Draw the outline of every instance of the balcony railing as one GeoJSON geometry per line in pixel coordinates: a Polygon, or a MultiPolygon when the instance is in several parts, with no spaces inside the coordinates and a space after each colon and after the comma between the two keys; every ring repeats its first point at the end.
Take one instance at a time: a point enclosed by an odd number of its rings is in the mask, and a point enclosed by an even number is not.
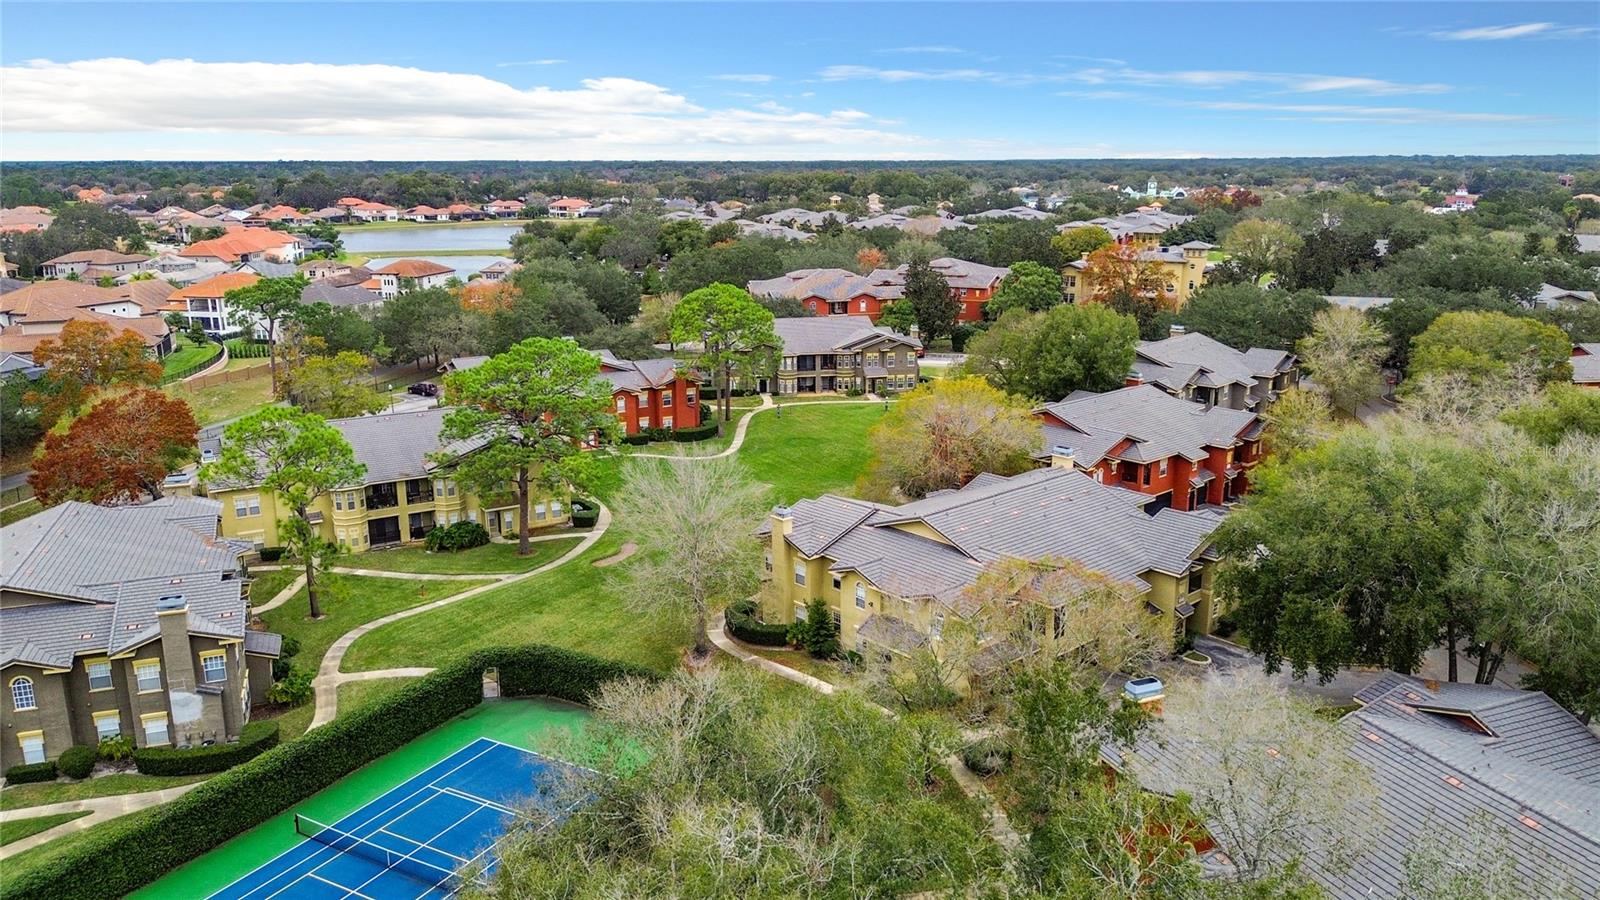
{"type": "Polygon", "coordinates": [[[433,502],[435,496],[431,484],[421,489],[413,489],[408,486],[406,493],[406,504],[429,503],[433,502]]]}

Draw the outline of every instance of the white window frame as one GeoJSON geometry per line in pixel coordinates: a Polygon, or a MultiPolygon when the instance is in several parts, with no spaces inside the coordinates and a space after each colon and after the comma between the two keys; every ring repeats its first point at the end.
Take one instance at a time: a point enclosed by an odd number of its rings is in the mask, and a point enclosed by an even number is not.
{"type": "Polygon", "coordinates": [[[200,656],[202,683],[207,684],[225,683],[227,679],[227,664],[226,651],[207,651],[200,656]],[[208,665],[212,659],[220,661],[222,678],[212,679],[212,670],[208,665]]]}
{"type": "Polygon", "coordinates": [[[855,606],[859,609],[866,609],[866,588],[865,584],[858,581],[855,586],[855,606]]]}
{"type": "Polygon", "coordinates": [[[932,640],[940,640],[942,636],[942,630],[944,623],[944,615],[935,613],[930,619],[929,635],[932,640]]]}
{"type": "Polygon", "coordinates": [[[660,406],[664,409],[673,407],[674,403],[674,399],[673,394],[669,391],[663,391],[661,394],[661,401],[660,406]]]}
{"type": "Polygon", "coordinates": [[[133,666],[136,679],[136,689],[139,694],[159,692],[162,686],[161,673],[161,661],[154,659],[136,661],[133,666]],[[154,675],[154,686],[146,686],[146,676],[152,671],[154,675]]]}
{"type": "Polygon", "coordinates": [[[662,418],[662,428],[666,429],[670,429],[674,427],[674,417],[669,415],[662,418]]]}
{"type": "Polygon", "coordinates": [[[141,715],[141,729],[145,746],[159,746],[171,744],[170,723],[166,712],[141,715]],[[158,723],[160,727],[158,732],[154,731],[151,726],[158,723]],[[159,740],[155,739],[154,733],[161,735],[159,740]]]}
{"type": "Polygon", "coordinates": [[[1163,477],[1168,474],[1168,458],[1162,458],[1159,462],[1158,471],[1158,475],[1163,477]]]}
{"type": "Polygon", "coordinates": [[[37,692],[32,678],[25,676],[19,676],[12,679],[10,683],[11,697],[14,711],[38,710],[37,692]],[[22,698],[21,693],[26,693],[26,701],[22,698]]]}
{"type": "Polygon", "coordinates": [[[626,414],[627,410],[626,398],[623,396],[616,396],[615,401],[616,413],[620,415],[622,414],[626,414]]]}
{"type": "Polygon", "coordinates": [[[89,685],[88,689],[91,693],[112,690],[115,686],[112,666],[109,659],[95,659],[85,661],[85,669],[89,685]],[[104,686],[95,687],[97,676],[95,670],[100,667],[104,668],[103,678],[104,686]]]}
{"type": "Polygon", "coordinates": [[[807,585],[806,563],[802,560],[796,560],[794,564],[794,583],[801,586],[807,585]]]}
{"type": "Polygon", "coordinates": [[[47,760],[43,731],[34,731],[17,734],[24,764],[38,764],[47,760]]]}
{"type": "Polygon", "coordinates": [[[102,741],[119,737],[122,733],[120,721],[120,713],[116,710],[93,712],[92,717],[96,732],[97,740],[102,741]],[[115,725],[114,729],[108,734],[102,723],[109,721],[115,725]]]}

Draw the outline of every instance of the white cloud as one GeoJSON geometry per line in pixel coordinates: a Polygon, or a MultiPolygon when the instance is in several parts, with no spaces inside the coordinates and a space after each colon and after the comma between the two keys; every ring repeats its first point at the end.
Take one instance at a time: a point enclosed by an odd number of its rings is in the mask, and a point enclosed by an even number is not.
{"type": "Polygon", "coordinates": [[[1558,39],[1582,37],[1597,32],[1593,26],[1569,26],[1548,22],[1526,23],[1432,31],[1427,34],[1436,40],[1457,41],[1494,41],[1527,38],[1558,39]]]}
{"type": "Polygon", "coordinates": [[[735,73],[731,74],[722,74],[710,76],[714,80],[748,83],[768,83],[776,80],[776,76],[770,74],[754,73],[735,73]]]}
{"type": "Polygon", "coordinates": [[[792,158],[814,154],[836,158],[932,155],[925,138],[867,125],[868,116],[856,110],[819,113],[777,108],[706,109],[668,88],[635,79],[611,77],[585,79],[574,89],[518,88],[485,76],[384,65],[256,62],[212,63],[175,59],[150,62],[109,58],[63,63],[37,59],[0,69],[6,99],[0,118],[11,158],[82,158],[90,145],[105,158],[126,156],[119,143],[179,145],[178,158],[262,158],[264,154],[288,157],[351,158],[792,158]]]}
{"type": "Polygon", "coordinates": [[[502,62],[496,64],[496,66],[501,68],[508,67],[541,66],[559,65],[568,61],[564,59],[550,58],[538,59],[502,62]]]}
{"type": "Polygon", "coordinates": [[[1409,84],[1361,76],[1283,73],[1227,70],[1186,70],[1156,71],[1136,69],[1125,66],[1095,67],[1056,73],[1005,72],[973,68],[941,69],[898,69],[846,64],[825,67],[818,75],[825,81],[872,80],[892,83],[945,81],[1021,85],[1048,83],[1076,83],[1117,87],[1174,87],[1194,89],[1216,89],[1247,86],[1269,87],[1296,93],[1342,92],[1367,95],[1434,94],[1451,91],[1450,85],[1438,83],[1409,84]]]}

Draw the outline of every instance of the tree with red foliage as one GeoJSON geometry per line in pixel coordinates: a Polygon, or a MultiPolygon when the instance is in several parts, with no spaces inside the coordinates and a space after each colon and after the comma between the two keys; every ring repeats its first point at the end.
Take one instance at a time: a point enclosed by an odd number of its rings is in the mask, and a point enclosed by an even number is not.
{"type": "Polygon", "coordinates": [[[1131,244],[1111,244],[1094,251],[1087,257],[1081,276],[1087,289],[1086,298],[1089,302],[1103,303],[1117,312],[1134,317],[1138,323],[1141,338],[1146,340],[1159,339],[1165,327],[1162,323],[1163,314],[1177,310],[1177,301],[1157,260],[1143,258],[1141,249],[1131,244]]]}
{"type": "Polygon", "coordinates": [[[120,333],[104,322],[76,319],[67,322],[57,337],[44,339],[33,351],[34,364],[47,368],[37,391],[29,396],[29,401],[42,404],[45,422],[53,422],[63,414],[75,414],[87,404],[99,389],[115,384],[158,385],[162,374],[162,366],[147,356],[144,339],[135,331],[124,329],[120,333]]]}
{"type": "Polygon", "coordinates": [[[110,506],[161,497],[162,481],[195,450],[198,425],[187,403],[146,387],[101,400],[66,428],[47,435],[29,481],[41,503],[49,507],[71,499],[110,506]]]}

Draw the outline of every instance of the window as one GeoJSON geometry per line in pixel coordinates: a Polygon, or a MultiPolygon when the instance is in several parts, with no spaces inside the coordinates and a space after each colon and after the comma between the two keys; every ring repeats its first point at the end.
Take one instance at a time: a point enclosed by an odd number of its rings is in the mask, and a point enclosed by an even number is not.
{"type": "Polygon", "coordinates": [[[256,516],[260,514],[260,499],[258,495],[239,497],[234,498],[234,509],[236,518],[243,518],[256,516]]]}
{"type": "Polygon", "coordinates": [[[36,697],[33,683],[31,679],[26,677],[19,677],[12,680],[11,685],[11,693],[14,710],[19,711],[37,709],[36,697]]]}
{"type": "Polygon", "coordinates": [[[202,654],[201,659],[203,674],[203,682],[208,683],[226,682],[227,678],[225,651],[216,651],[202,654]]]}
{"type": "Polygon", "coordinates": [[[19,733],[18,738],[20,743],[25,764],[38,764],[46,761],[43,733],[38,731],[23,733],[19,733]]]}
{"type": "Polygon", "coordinates": [[[866,609],[866,586],[862,583],[858,582],[855,587],[855,606],[859,609],[866,609]]]}
{"type": "Polygon", "coordinates": [[[1164,458],[1159,461],[1159,475],[1165,477],[1168,473],[1168,458],[1164,458]]]}
{"type": "Polygon", "coordinates": [[[141,716],[145,745],[150,746],[164,745],[170,743],[168,720],[165,713],[155,713],[141,716]]]}
{"type": "Polygon", "coordinates": [[[92,716],[98,739],[102,741],[115,738],[121,735],[120,717],[117,711],[96,712],[92,716]]]}
{"type": "Polygon", "coordinates": [[[161,663],[157,660],[140,660],[133,665],[137,683],[137,690],[141,693],[161,690],[161,663]]]}
{"type": "Polygon", "coordinates": [[[345,492],[334,492],[333,496],[334,500],[334,509],[337,511],[342,511],[345,509],[344,502],[345,492]]]}
{"type": "Polygon", "coordinates": [[[619,414],[623,414],[627,412],[626,404],[626,400],[624,396],[617,396],[615,402],[616,412],[619,414]]]}
{"type": "Polygon", "coordinates": [[[534,515],[535,520],[543,520],[547,518],[547,507],[545,503],[542,502],[535,504],[534,515]]]}
{"type": "Polygon", "coordinates": [[[671,392],[669,391],[661,394],[661,406],[664,408],[671,408],[674,402],[674,398],[671,392]]]}
{"type": "Polygon", "coordinates": [[[1196,566],[1189,572],[1187,590],[1192,593],[1203,589],[1203,567],[1196,566]]]}
{"type": "Polygon", "coordinates": [[[834,575],[832,578],[832,586],[834,590],[840,590],[842,586],[842,578],[838,575],[834,575]]]}
{"type": "Polygon", "coordinates": [[[457,490],[457,484],[452,480],[446,480],[445,484],[446,488],[446,495],[452,497],[456,496],[457,490]]]}
{"type": "Polygon", "coordinates": [[[108,660],[96,660],[86,662],[90,691],[110,690],[113,686],[111,666],[108,660]]]}
{"type": "Polygon", "coordinates": [[[1139,479],[1139,472],[1140,466],[1134,464],[1130,464],[1125,466],[1121,466],[1121,480],[1127,482],[1137,482],[1139,479]]]}
{"type": "Polygon", "coordinates": [[[803,586],[806,584],[806,574],[804,561],[797,560],[794,564],[794,583],[803,586]]]}
{"type": "Polygon", "coordinates": [[[662,428],[667,429],[672,429],[674,422],[674,417],[669,415],[662,418],[662,428]]]}
{"type": "Polygon", "coordinates": [[[552,518],[560,518],[563,514],[563,505],[561,501],[557,500],[552,500],[550,503],[550,513],[552,518]]]}
{"type": "Polygon", "coordinates": [[[936,640],[941,638],[944,621],[944,616],[941,614],[935,614],[930,621],[930,628],[929,633],[931,638],[936,640]]]}
{"type": "Polygon", "coordinates": [[[641,409],[650,407],[650,396],[648,392],[642,392],[638,398],[638,405],[641,409]]]}
{"type": "Polygon", "coordinates": [[[696,392],[694,388],[689,388],[686,392],[686,404],[692,406],[696,404],[696,392]]]}

